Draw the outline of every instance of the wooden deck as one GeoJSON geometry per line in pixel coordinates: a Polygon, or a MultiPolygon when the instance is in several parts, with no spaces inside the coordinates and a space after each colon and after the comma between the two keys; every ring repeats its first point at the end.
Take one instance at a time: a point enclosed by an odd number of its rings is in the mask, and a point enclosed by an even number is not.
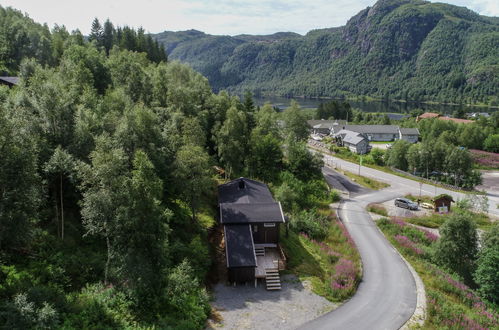
{"type": "Polygon", "coordinates": [[[257,256],[257,267],[255,270],[255,278],[266,278],[266,269],[271,269],[273,268],[277,270],[280,257],[279,251],[275,248],[265,248],[265,256],[257,256]]]}

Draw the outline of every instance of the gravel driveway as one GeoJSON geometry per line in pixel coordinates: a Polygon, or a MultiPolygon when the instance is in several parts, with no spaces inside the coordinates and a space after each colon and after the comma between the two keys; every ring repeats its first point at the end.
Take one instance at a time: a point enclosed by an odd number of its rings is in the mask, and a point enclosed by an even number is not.
{"type": "Polygon", "coordinates": [[[337,305],[311,292],[309,283],[300,281],[293,275],[281,276],[282,289],[278,291],[267,291],[261,282],[257,288],[251,285],[245,286],[240,285],[235,287],[222,284],[217,284],[213,290],[214,298],[212,305],[220,314],[223,319],[220,323],[210,325],[207,329],[214,329],[218,328],[229,329],[293,329],[337,307],[337,305]]]}

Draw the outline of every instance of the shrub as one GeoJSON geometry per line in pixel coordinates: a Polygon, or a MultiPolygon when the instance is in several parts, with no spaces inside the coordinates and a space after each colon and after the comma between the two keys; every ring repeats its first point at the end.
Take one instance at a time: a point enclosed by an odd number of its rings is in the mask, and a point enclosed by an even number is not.
{"type": "Polygon", "coordinates": [[[307,234],[311,237],[315,239],[320,239],[324,238],[327,234],[329,225],[329,220],[327,216],[319,214],[317,211],[313,210],[309,211],[305,210],[295,214],[291,218],[290,227],[297,232],[302,232],[307,234]]]}
{"type": "Polygon", "coordinates": [[[69,297],[72,305],[71,311],[64,315],[64,321],[63,328],[76,329],[81,329],[98,328],[102,329],[117,328],[130,328],[136,326],[135,318],[131,312],[133,306],[132,302],[123,291],[120,291],[113,287],[106,287],[101,283],[88,285],[80,292],[69,297]]]}
{"type": "Polygon", "coordinates": [[[480,250],[477,262],[477,269],[474,275],[474,278],[479,287],[478,291],[483,298],[495,303],[499,303],[499,285],[498,287],[499,279],[499,224],[496,224],[485,237],[483,242],[482,249],[480,250]]]}
{"type": "Polygon", "coordinates": [[[370,155],[372,158],[374,164],[376,165],[383,166],[384,164],[384,160],[385,152],[382,150],[378,148],[374,148],[370,153],[370,155]]]}
{"type": "Polygon", "coordinates": [[[474,271],[477,252],[477,239],[476,226],[470,215],[466,214],[456,214],[451,217],[441,226],[440,231],[441,237],[435,247],[434,258],[437,263],[453,271],[464,278],[465,282],[470,285],[473,284],[472,275],[474,271]]]}
{"type": "Polygon", "coordinates": [[[208,296],[205,290],[200,288],[198,280],[192,276],[193,272],[189,263],[185,260],[175,268],[168,276],[168,284],[166,292],[166,299],[168,306],[169,316],[163,320],[165,327],[173,325],[179,328],[186,329],[194,329],[203,328],[206,319],[210,312],[210,307],[208,303],[208,296]]]}
{"type": "Polygon", "coordinates": [[[47,302],[38,305],[31,301],[26,293],[20,293],[15,296],[12,302],[0,306],[0,321],[4,328],[19,329],[27,328],[42,329],[51,329],[56,327],[59,323],[59,314],[52,305],[47,302]]]}
{"type": "Polygon", "coordinates": [[[339,192],[338,191],[333,189],[333,191],[332,189],[330,195],[331,199],[331,202],[335,203],[340,201],[341,200],[341,196],[339,192]]]}

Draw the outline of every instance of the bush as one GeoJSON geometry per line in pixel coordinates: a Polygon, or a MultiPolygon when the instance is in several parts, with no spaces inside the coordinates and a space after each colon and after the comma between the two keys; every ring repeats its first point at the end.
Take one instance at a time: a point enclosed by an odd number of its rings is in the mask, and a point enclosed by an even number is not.
{"type": "Polygon", "coordinates": [[[319,214],[317,211],[313,210],[308,211],[304,210],[292,216],[290,224],[291,229],[298,233],[301,232],[305,233],[311,237],[315,239],[323,239],[327,234],[329,226],[329,220],[327,216],[319,214]]]}
{"type": "Polygon", "coordinates": [[[375,165],[383,166],[384,164],[384,160],[385,152],[382,150],[378,148],[374,148],[370,153],[370,155],[375,165]]]}
{"type": "Polygon", "coordinates": [[[477,252],[477,238],[476,225],[472,218],[469,214],[456,214],[451,217],[441,226],[440,231],[441,236],[440,240],[436,243],[434,255],[435,262],[454,272],[463,278],[467,284],[471,286],[473,284],[472,275],[474,271],[477,252]]]}
{"type": "Polygon", "coordinates": [[[43,302],[42,304],[36,304],[32,301],[31,301],[26,293],[20,293],[15,296],[12,302],[2,304],[0,307],[0,321],[2,327],[14,329],[51,329],[56,327],[59,323],[59,314],[52,305],[47,302],[43,302]]]}
{"type": "Polygon", "coordinates": [[[333,189],[333,191],[332,189],[330,195],[331,199],[331,202],[335,203],[340,201],[341,200],[341,196],[339,192],[338,191],[333,189]]]}
{"type": "Polygon", "coordinates": [[[313,208],[320,204],[330,203],[332,197],[329,191],[327,184],[322,180],[301,181],[290,172],[283,172],[280,176],[280,180],[282,183],[275,191],[275,195],[277,200],[281,201],[284,210],[291,213],[296,213],[300,210],[313,208]]]}
{"type": "Polygon", "coordinates": [[[90,329],[131,328],[136,326],[135,318],[131,312],[133,304],[124,292],[120,291],[113,287],[106,287],[101,283],[88,285],[79,293],[70,296],[70,301],[72,305],[71,311],[64,316],[64,322],[63,327],[70,329],[90,329]]]}
{"type": "Polygon", "coordinates": [[[192,276],[193,271],[189,263],[185,259],[182,263],[175,267],[168,277],[168,284],[166,292],[166,300],[169,307],[168,309],[169,315],[163,321],[162,328],[174,325],[179,328],[184,329],[198,329],[203,328],[210,311],[210,307],[208,303],[208,296],[205,290],[200,288],[198,280],[192,276]]]}
{"type": "Polygon", "coordinates": [[[498,287],[499,279],[499,224],[496,224],[485,237],[479,255],[477,262],[477,269],[474,275],[475,282],[479,285],[478,291],[483,298],[495,303],[499,303],[499,285],[498,287]]]}

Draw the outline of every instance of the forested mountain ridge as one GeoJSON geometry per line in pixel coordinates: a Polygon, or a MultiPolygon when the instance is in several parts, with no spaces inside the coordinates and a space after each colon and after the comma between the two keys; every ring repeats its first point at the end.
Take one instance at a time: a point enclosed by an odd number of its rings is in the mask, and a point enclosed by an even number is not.
{"type": "Polygon", "coordinates": [[[304,36],[288,33],[279,33],[268,36],[213,36],[198,31],[164,32],[154,36],[159,42],[164,44],[170,58],[188,63],[208,78],[213,88],[241,93],[245,90],[251,90],[257,95],[261,94],[310,97],[321,96],[335,97],[357,95],[421,101],[459,102],[498,104],[499,68],[499,18],[481,16],[463,7],[417,0],[380,0],[374,6],[366,8],[350,19],[345,26],[311,31],[304,36]]]}

